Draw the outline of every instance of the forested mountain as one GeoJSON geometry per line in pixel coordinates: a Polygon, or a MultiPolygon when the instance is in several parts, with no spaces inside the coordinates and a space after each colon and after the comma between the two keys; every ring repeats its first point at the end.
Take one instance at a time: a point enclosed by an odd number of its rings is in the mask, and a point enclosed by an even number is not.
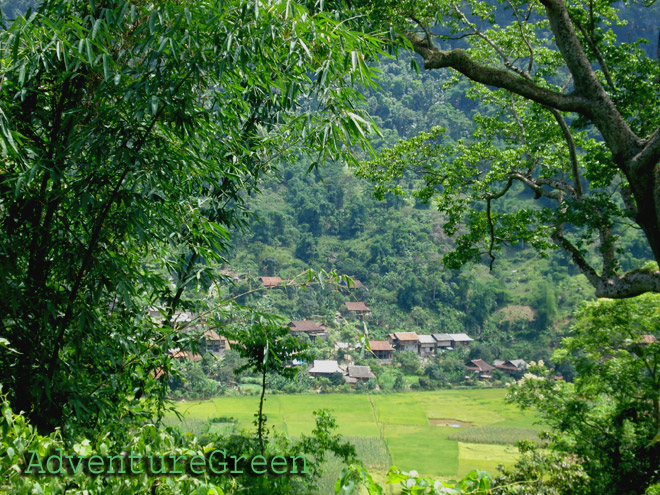
{"type": "MultiPolygon", "coordinates": [[[[567,318],[580,302],[593,297],[587,282],[563,252],[552,251],[544,258],[524,242],[509,248],[495,261],[491,272],[487,263],[469,265],[459,270],[447,268],[442,258],[455,247],[454,240],[442,230],[447,219],[432,204],[412,195],[420,180],[412,172],[398,182],[406,196],[387,194],[382,201],[375,198],[372,184],[354,176],[351,170],[335,162],[308,173],[308,162],[283,164],[278,176],[266,181],[261,192],[248,200],[254,216],[248,223],[250,229],[236,232],[229,265],[243,277],[274,276],[289,278],[306,269],[333,270],[359,279],[367,288],[349,297],[364,299],[373,312],[367,328],[378,339],[393,331],[442,332],[467,332],[478,340],[472,351],[472,357],[512,359],[547,359],[566,327],[567,318]]],[[[403,60],[383,60],[378,91],[364,92],[365,105],[380,126],[383,137],[374,141],[374,146],[387,146],[436,124],[447,128],[447,140],[474,139],[473,111],[485,109],[479,102],[465,97],[463,85],[444,87],[442,78],[433,72],[417,73],[403,60]]],[[[317,317],[331,324],[347,295],[331,290],[310,289],[285,292],[268,292],[267,301],[283,318],[298,319],[317,317]]],[[[633,267],[650,259],[650,254],[638,232],[629,229],[624,235],[623,267],[633,267]]],[[[528,204],[533,195],[520,187],[515,194],[503,198],[503,209],[511,212],[528,204]]],[[[239,282],[233,293],[240,294],[249,289],[248,282],[239,282]]],[[[264,295],[260,291],[251,296],[253,303],[264,295]]]]}

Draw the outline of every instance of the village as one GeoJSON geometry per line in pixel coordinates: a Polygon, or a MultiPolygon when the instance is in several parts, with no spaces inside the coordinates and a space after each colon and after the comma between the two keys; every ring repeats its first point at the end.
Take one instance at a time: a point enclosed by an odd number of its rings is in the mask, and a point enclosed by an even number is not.
{"type": "MultiPolygon", "coordinates": [[[[369,365],[355,363],[351,350],[374,360],[380,366],[394,365],[396,353],[408,353],[416,357],[421,364],[445,353],[461,350],[468,356],[470,345],[476,340],[465,333],[443,333],[421,334],[408,331],[388,333],[386,339],[376,340],[365,340],[355,343],[339,340],[325,323],[310,319],[290,321],[287,325],[290,334],[309,341],[312,348],[320,344],[331,344],[338,359],[315,359],[311,362],[300,361],[293,358],[288,362],[290,366],[306,367],[306,374],[313,379],[320,378],[330,379],[334,383],[343,383],[353,386],[366,383],[377,377],[369,365]]],[[[189,312],[181,312],[174,317],[176,324],[187,331],[194,330],[202,333],[201,354],[172,348],[169,356],[180,361],[202,361],[202,353],[209,353],[219,359],[237,343],[219,334],[216,330],[207,328],[202,318],[189,312]]],[[[493,381],[494,370],[511,379],[520,379],[529,367],[525,359],[502,360],[497,358],[490,363],[482,359],[466,359],[463,379],[469,383],[493,381]]],[[[371,309],[362,301],[346,301],[337,313],[334,323],[338,326],[347,321],[367,321],[371,315],[371,309]]],[[[258,277],[263,289],[272,290],[284,287],[287,282],[279,277],[258,277]]],[[[357,289],[366,289],[359,280],[349,279],[349,283],[342,282],[341,287],[351,294],[357,289]]],[[[157,318],[160,314],[155,308],[151,313],[152,318],[157,318]]]]}

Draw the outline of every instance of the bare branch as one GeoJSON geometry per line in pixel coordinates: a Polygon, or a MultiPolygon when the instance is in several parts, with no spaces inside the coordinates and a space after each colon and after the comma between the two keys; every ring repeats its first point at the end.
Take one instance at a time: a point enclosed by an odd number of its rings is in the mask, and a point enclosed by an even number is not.
{"type": "Polygon", "coordinates": [[[535,179],[529,176],[514,171],[508,176],[511,178],[519,181],[525,184],[533,190],[538,197],[545,196],[558,201],[562,201],[563,197],[560,191],[549,191],[540,187],[543,185],[549,185],[555,188],[554,184],[561,182],[551,179],[544,178],[540,179],[535,179]]]}
{"type": "Polygon", "coordinates": [[[424,31],[426,38],[428,46],[429,47],[433,47],[434,45],[433,43],[431,34],[427,27],[420,21],[418,20],[413,16],[409,17],[424,31]]]}
{"type": "Polygon", "coordinates": [[[640,152],[636,155],[635,155],[631,161],[630,172],[634,174],[642,172],[642,170],[647,168],[647,167],[656,165],[660,157],[660,127],[646,140],[643,142],[643,146],[640,152]]]}
{"type": "MultiPolygon", "coordinates": [[[[597,59],[602,70],[610,90],[615,91],[615,85],[610,73],[609,69],[602,55],[602,54],[593,40],[592,36],[589,35],[581,24],[578,19],[572,19],[575,24],[583,35],[589,46],[594,53],[597,59]]],[[[593,34],[593,27],[592,32],[593,34]]]]}
{"type": "Polygon", "coordinates": [[[598,288],[601,284],[601,279],[597,273],[589,264],[582,254],[563,234],[563,228],[559,225],[551,235],[552,240],[563,250],[569,254],[576,265],[594,287],[598,288]]]}
{"type": "MultiPolygon", "coordinates": [[[[602,277],[609,279],[616,276],[617,269],[619,265],[615,252],[615,240],[610,227],[607,225],[601,225],[599,228],[600,246],[599,250],[603,261],[602,277]]],[[[598,211],[601,217],[602,219],[602,212],[598,211]]]]}
{"type": "Polygon", "coordinates": [[[521,137],[525,140],[527,134],[521,119],[515,107],[515,104],[513,94],[509,93],[510,99],[510,101],[512,113],[521,133],[521,137]]]}
{"type": "Polygon", "coordinates": [[[573,199],[580,199],[575,189],[571,185],[564,181],[556,179],[543,177],[536,180],[537,185],[546,185],[558,190],[568,195],[573,199]]]}
{"type": "Polygon", "coordinates": [[[615,277],[608,279],[603,279],[600,284],[596,286],[596,297],[606,297],[616,299],[620,299],[632,297],[648,292],[660,292],[660,271],[656,270],[634,270],[619,277],[615,277]]]}
{"type": "Polygon", "coordinates": [[[457,36],[442,35],[438,37],[443,40],[459,40],[477,35],[474,33],[464,33],[464,34],[457,36]]]}
{"type": "Polygon", "coordinates": [[[581,113],[591,119],[601,132],[608,146],[621,165],[625,167],[625,159],[637,148],[641,147],[642,141],[630,128],[600,83],[578,39],[563,0],[540,0],[546,10],[556,43],[572,75],[577,94],[587,98],[591,101],[586,111],[581,113]]]}
{"type": "Polygon", "coordinates": [[[577,157],[576,146],[569,128],[560,112],[555,109],[549,108],[550,111],[560,127],[565,140],[568,146],[575,191],[578,197],[582,197],[584,193],[582,188],[579,171],[579,167],[577,157]]]}
{"type": "Polygon", "coordinates": [[[525,23],[522,22],[518,13],[518,9],[512,4],[510,0],[507,0],[507,2],[511,8],[517,20],[517,21],[521,36],[527,47],[529,52],[529,60],[528,64],[527,73],[530,74],[532,70],[534,61],[534,52],[532,47],[524,31],[523,25],[527,25],[528,21],[528,17],[525,18],[525,23]]]}
{"type": "Polygon", "coordinates": [[[570,255],[574,262],[596,290],[596,296],[617,299],[633,297],[648,292],[660,292],[660,270],[634,270],[620,276],[613,275],[609,277],[600,275],[593,269],[575,246],[564,237],[562,230],[559,226],[553,233],[551,237],[556,244],[570,255]]]}
{"type": "Polygon", "coordinates": [[[627,184],[619,188],[620,195],[624,204],[626,208],[629,212],[628,216],[634,219],[638,212],[637,206],[633,197],[630,185],[627,184]]]}
{"type": "Polygon", "coordinates": [[[530,77],[525,72],[517,67],[510,61],[508,57],[496,43],[478,29],[474,23],[470,22],[463,12],[455,5],[453,5],[454,10],[456,11],[466,25],[471,29],[475,35],[481,38],[489,44],[497,53],[505,66],[512,71],[524,77],[530,77]]]}
{"type": "MultiPolygon", "coordinates": [[[[492,271],[493,265],[496,259],[493,253],[494,244],[495,238],[494,226],[491,214],[491,204],[492,198],[487,196],[486,201],[487,202],[486,209],[486,213],[489,229],[489,234],[490,238],[488,250],[488,255],[490,256],[491,260],[489,264],[489,270],[492,271]]],[[[510,187],[511,181],[509,181],[509,186],[506,187],[510,187]]]]}

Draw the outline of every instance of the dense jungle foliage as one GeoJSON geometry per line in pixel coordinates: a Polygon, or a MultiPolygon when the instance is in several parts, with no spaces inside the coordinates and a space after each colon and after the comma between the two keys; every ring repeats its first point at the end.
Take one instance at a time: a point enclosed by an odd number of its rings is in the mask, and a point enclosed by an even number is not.
{"type": "MultiPolygon", "coordinates": [[[[321,319],[347,341],[384,337],[391,331],[467,332],[477,340],[462,358],[537,360],[525,379],[512,386],[511,401],[539,410],[552,429],[543,448],[527,444],[516,468],[497,477],[474,471],[458,482],[439,482],[392,470],[388,479],[407,493],[598,493],[627,494],[658,493],[660,412],[657,294],[660,290],[660,136],[658,113],[658,62],[647,42],[658,34],[649,22],[659,7],[651,3],[533,1],[480,2],[370,1],[327,2],[58,0],[3,2],[0,42],[0,366],[1,385],[0,490],[15,493],[314,493],[325,458],[333,454],[349,465],[335,486],[336,493],[385,493],[360,465],[353,448],[336,435],[333,417],[319,410],[315,430],[296,440],[270,434],[261,409],[268,379],[282,389],[295,373],[286,363],[305,352],[305,342],[294,342],[280,324],[299,318],[321,319]],[[171,385],[194,379],[211,390],[207,369],[176,365],[171,351],[200,352],[199,333],[182,330],[178,313],[200,314],[234,341],[233,370],[251,370],[262,397],[253,432],[192,436],[162,425],[171,385]],[[249,457],[305,454],[314,461],[311,476],[158,476],[90,476],[88,471],[45,477],[30,468],[34,457],[58,454],[87,459],[129,452],[204,457],[216,443],[249,457]],[[345,324],[336,313],[346,299],[366,301],[374,313],[367,321],[345,324]],[[295,282],[266,292],[257,277],[276,275],[295,282]],[[342,291],[332,270],[358,279],[365,287],[342,291]],[[555,380],[558,371],[571,380],[555,380]]],[[[432,386],[449,385],[459,363],[433,363],[422,371],[415,357],[402,355],[394,366],[432,386]]],[[[393,388],[406,388],[401,374],[390,376],[393,388]]]]}

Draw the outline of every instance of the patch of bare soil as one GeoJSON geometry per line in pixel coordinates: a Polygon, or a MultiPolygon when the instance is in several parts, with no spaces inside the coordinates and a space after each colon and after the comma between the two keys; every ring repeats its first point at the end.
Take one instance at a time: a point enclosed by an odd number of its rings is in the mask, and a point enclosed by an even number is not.
{"type": "Polygon", "coordinates": [[[503,321],[507,321],[509,322],[514,321],[525,320],[531,322],[536,319],[536,313],[534,309],[530,306],[518,305],[510,305],[500,309],[495,312],[495,315],[499,315],[503,321]]]}
{"type": "Polygon", "coordinates": [[[473,426],[473,424],[469,422],[466,422],[453,419],[429,418],[429,423],[432,425],[437,426],[460,427],[466,427],[473,426]]]}

